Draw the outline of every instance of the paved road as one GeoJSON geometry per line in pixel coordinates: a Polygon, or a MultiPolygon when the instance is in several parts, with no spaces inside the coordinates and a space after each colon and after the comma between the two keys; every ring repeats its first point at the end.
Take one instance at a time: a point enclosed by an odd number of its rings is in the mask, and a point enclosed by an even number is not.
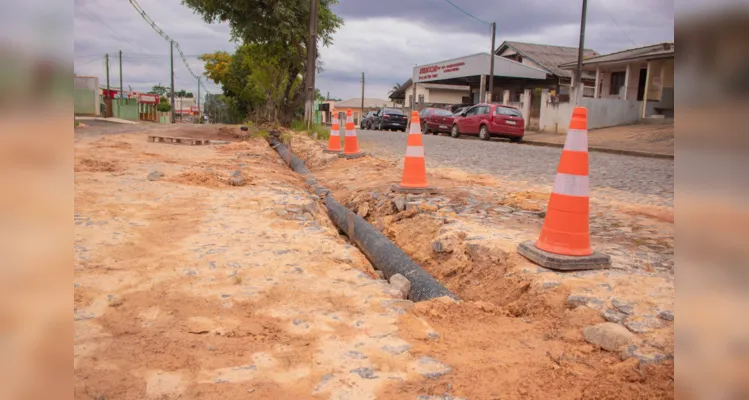
{"type": "MultiPolygon", "coordinates": [[[[486,142],[473,138],[462,137],[456,140],[446,135],[435,136],[430,134],[423,136],[428,167],[452,167],[482,173],[486,173],[513,180],[536,182],[542,184],[552,184],[561,152],[560,148],[543,147],[517,144],[498,139],[486,142]]],[[[654,195],[662,199],[661,204],[672,206],[674,194],[674,160],[669,160],[591,152],[590,159],[591,188],[611,188],[625,191],[633,194],[654,195]]],[[[357,130],[361,148],[376,155],[387,157],[402,157],[405,152],[407,134],[400,132],[357,130]]]]}

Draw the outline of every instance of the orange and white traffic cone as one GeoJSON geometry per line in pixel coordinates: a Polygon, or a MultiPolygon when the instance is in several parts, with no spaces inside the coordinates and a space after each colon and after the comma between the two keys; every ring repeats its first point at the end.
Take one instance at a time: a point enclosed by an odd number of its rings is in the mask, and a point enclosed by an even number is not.
{"type": "Polygon", "coordinates": [[[347,109],[346,114],[345,136],[344,141],[344,148],[343,153],[339,154],[339,157],[348,158],[358,158],[364,156],[364,153],[360,151],[357,138],[356,129],[354,123],[351,109],[347,109]]]}
{"type": "Polygon", "coordinates": [[[336,116],[332,118],[332,122],[330,136],[327,148],[322,152],[327,153],[340,153],[341,151],[340,130],[338,117],[336,116]]]}
{"type": "Polygon", "coordinates": [[[545,267],[560,270],[573,270],[607,268],[610,264],[610,257],[593,251],[590,244],[589,219],[589,170],[587,132],[587,109],[583,107],[575,107],[557,172],[540,236],[536,242],[524,242],[517,248],[520,254],[545,267]]]}
{"type": "Polygon", "coordinates": [[[434,191],[428,185],[427,181],[424,148],[422,138],[421,126],[419,116],[417,111],[413,111],[409,128],[402,180],[399,186],[394,186],[393,191],[414,193],[434,191]]]}

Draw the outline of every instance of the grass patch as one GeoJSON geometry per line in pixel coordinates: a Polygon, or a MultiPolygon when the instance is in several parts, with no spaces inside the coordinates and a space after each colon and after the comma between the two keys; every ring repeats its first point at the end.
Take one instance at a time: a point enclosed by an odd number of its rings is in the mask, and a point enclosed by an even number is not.
{"type": "Polygon", "coordinates": [[[251,136],[255,138],[260,138],[267,139],[269,136],[269,132],[266,130],[261,130],[263,129],[259,130],[256,130],[252,131],[251,136]]]}
{"type": "Polygon", "coordinates": [[[74,127],[78,127],[79,126],[79,122],[78,121],[74,121],[74,127]]]}
{"type": "Polygon", "coordinates": [[[314,137],[315,132],[317,135],[317,140],[328,140],[330,136],[330,130],[327,126],[318,124],[314,124],[307,130],[306,125],[303,120],[293,120],[290,127],[293,131],[306,134],[310,137],[314,137]]]}

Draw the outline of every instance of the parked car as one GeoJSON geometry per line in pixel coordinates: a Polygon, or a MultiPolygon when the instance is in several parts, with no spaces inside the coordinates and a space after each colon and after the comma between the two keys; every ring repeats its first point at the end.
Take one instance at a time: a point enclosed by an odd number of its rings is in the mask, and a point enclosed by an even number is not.
{"type": "Polygon", "coordinates": [[[421,129],[423,133],[427,134],[431,132],[436,135],[442,132],[449,134],[454,121],[454,116],[448,109],[429,107],[420,111],[419,116],[421,124],[421,129]]]}
{"type": "Polygon", "coordinates": [[[361,120],[360,125],[360,129],[372,129],[374,118],[375,111],[370,111],[365,114],[361,120]]]}
{"type": "Polygon", "coordinates": [[[458,138],[461,134],[472,135],[476,135],[483,140],[490,140],[491,136],[508,138],[514,142],[520,142],[524,135],[525,122],[521,111],[514,107],[497,104],[478,104],[463,112],[460,117],[456,118],[452,126],[451,133],[451,137],[458,138]]]}
{"type": "Polygon", "coordinates": [[[399,130],[405,132],[407,127],[408,119],[405,113],[399,109],[393,108],[382,108],[375,113],[373,123],[373,130],[399,130]]]}

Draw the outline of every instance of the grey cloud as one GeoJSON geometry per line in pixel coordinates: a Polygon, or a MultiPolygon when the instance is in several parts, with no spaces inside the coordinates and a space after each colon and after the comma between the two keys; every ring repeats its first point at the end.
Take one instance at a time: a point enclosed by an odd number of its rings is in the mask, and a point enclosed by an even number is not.
{"type": "MultiPolygon", "coordinates": [[[[504,37],[532,34],[540,29],[568,25],[579,25],[581,16],[581,1],[535,0],[490,3],[485,0],[451,0],[458,6],[482,20],[497,23],[497,40],[502,41],[504,37]]],[[[410,21],[428,24],[437,32],[448,35],[455,32],[470,32],[489,35],[489,27],[465,15],[444,0],[344,0],[334,8],[346,20],[352,20],[382,17],[395,17],[410,21]]],[[[590,0],[588,6],[588,25],[601,24],[612,25],[622,36],[622,29],[638,43],[647,44],[673,38],[673,17],[674,7],[673,0],[590,0]],[[640,30],[664,25],[667,27],[656,37],[652,37],[652,32],[642,32],[640,30]],[[671,36],[666,34],[670,27],[671,36]],[[621,31],[616,24],[621,26],[621,31]]],[[[609,38],[592,37],[591,45],[608,48],[604,42],[609,38]]]]}
{"type": "MultiPolygon", "coordinates": [[[[75,11],[75,73],[100,76],[100,82],[105,82],[103,62],[92,61],[98,55],[110,54],[110,86],[119,86],[118,65],[115,56],[119,50],[123,50],[123,70],[124,86],[130,85],[137,90],[146,90],[156,83],[169,84],[169,43],[155,32],[127,1],[95,0],[76,0],[75,11]]],[[[230,30],[227,24],[208,24],[177,0],[140,0],[139,4],[164,32],[180,44],[193,71],[200,76],[204,70],[203,63],[196,59],[197,55],[221,50],[233,51],[235,44],[230,41],[230,30]]],[[[175,88],[197,92],[197,83],[187,70],[175,48],[175,88]]],[[[205,84],[212,93],[220,93],[220,87],[209,81],[205,84]]]]}

